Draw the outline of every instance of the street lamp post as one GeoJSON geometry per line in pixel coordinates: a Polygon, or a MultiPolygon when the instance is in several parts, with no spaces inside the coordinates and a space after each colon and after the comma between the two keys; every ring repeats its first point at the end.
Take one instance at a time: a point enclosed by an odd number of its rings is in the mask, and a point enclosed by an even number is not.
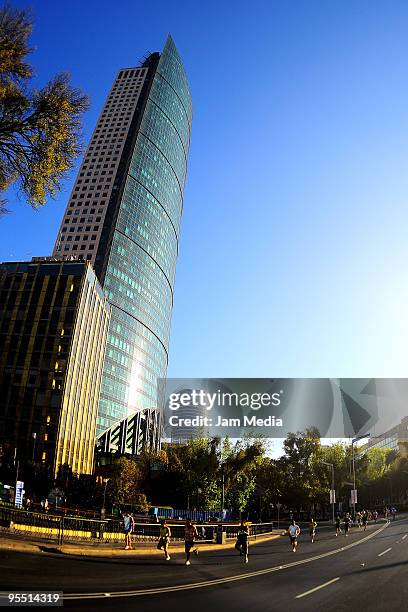
{"type": "Polygon", "coordinates": [[[32,459],[32,463],[34,463],[35,457],[36,444],[37,434],[36,432],[33,432],[32,436],[33,438],[33,442],[32,459]]]}
{"type": "Polygon", "coordinates": [[[106,510],[105,509],[106,493],[107,485],[110,479],[111,478],[104,478],[103,481],[105,486],[104,486],[103,505],[102,509],[101,510],[101,518],[104,519],[106,510]]]}
{"type": "MultiPolygon", "coordinates": [[[[403,474],[407,474],[408,476],[408,470],[403,470],[402,472],[403,474]]],[[[407,492],[405,489],[405,499],[407,496],[407,492]]]]}
{"type": "Polygon", "coordinates": [[[280,500],[281,492],[278,490],[276,490],[277,497],[277,501],[276,505],[277,509],[277,528],[279,531],[280,519],[280,510],[282,503],[281,505],[280,500]]]}
{"type": "Polygon", "coordinates": [[[225,480],[224,465],[222,462],[221,467],[222,486],[221,497],[221,515],[223,519],[225,500],[225,480]]]}
{"type": "Polygon", "coordinates": [[[331,491],[332,491],[331,495],[332,501],[332,517],[333,523],[334,525],[335,519],[335,502],[334,481],[334,464],[329,462],[321,461],[321,463],[331,468],[332,478],[331,491]]]}
{"type": "Polygon", "coordinates": [[[393,501],[393,496],[392,481],[392,477],[390,476],[385,475],[385,477],[388,481],[389,479],[390,489],[390,505],[392,505],[393,501]]]}
{"type": "Polygon", "coordinates": [[[370,433],[369,433],[357,437],[352,439],[352,444],[351,442],[352,450],[352,459],[353,481],[353,498],[352,502],[353,508],[353,519],[355,518],[356,512],[356,482],[355,461],[354,444],[358,441],[365,438],[370,437],[370,433]]]}

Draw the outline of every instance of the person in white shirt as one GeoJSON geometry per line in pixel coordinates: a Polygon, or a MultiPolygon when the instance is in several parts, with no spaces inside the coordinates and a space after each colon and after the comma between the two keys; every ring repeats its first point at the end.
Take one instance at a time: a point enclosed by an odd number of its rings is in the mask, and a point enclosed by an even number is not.
{"type": "Polygon", "coordinates": [[[301,531],[299,526],[296,523],[293,519],[288,529],[288,532],[290,539],[292,547],[292,552],[296,552],[297,544],[297,540],[299,536],[301,531]]]}

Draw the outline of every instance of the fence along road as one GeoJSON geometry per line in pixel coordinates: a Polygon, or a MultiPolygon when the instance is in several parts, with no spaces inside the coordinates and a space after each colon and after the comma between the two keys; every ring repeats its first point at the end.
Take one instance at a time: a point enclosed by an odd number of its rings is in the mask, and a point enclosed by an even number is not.
{"type": "MultiPolygon", "coordinates": [[[[73,541],[98,541],[106,543],[114,543],[123,542],[123,522],[118,519],[107,519],[103,520],[38,513],[9,508],[0,508],[0,525],[4,533],[23,534],[56,541],[61,545],[64,540],[73,541]]],[[[231,524],[213,523],[198,525],[200,541],[215,542],[220,531],[224,531],[226,540],[237,538],[238,524],[231,524]]],[[[159,538],[160,523],[136,523],[132,537],[134,541],[146,542],[155,541],[159,538]]],[[[258,523],[250,525],[250,536],[255,539],[259,535],[267,535],[273,532],[273,523],[258,523]]],[[[184,524],[171,524],[172,541],[184,541],[184,524]]]]}

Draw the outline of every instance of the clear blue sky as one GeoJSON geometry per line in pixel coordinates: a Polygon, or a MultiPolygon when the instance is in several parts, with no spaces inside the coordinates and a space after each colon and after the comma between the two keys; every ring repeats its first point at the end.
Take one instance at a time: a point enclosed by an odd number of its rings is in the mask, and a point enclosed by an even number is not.
{"type": "MultiPolygon", "coordinates": [[[[35,27],[32,40],[37,49],[32,58],[40,85],[61,69],[71,71],[73,82],[87,91],[93,103],[85,118],[85,140],[90,135],[117,68],[136,65],[147,51],[160,50],[170,31],[185,62],[193,94],[194,118],[177,275],[169,374],[184,377],[407,376],[408,331],[408,123],[408,3],[401,1],[264,1],[179,1],[33,0],[35,27]]],[[[37,213],[11,196],[11,214],[0,220],[0,260],[20,259],[50,253],[75,174],[67,179],[62,194],[37,213]]]]}

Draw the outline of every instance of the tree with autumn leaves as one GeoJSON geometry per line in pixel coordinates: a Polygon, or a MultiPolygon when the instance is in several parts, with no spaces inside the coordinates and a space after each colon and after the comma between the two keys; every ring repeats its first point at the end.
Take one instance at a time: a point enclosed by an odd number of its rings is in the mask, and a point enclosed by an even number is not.
{"type": "Polygon", "coordinates": [[[62,73],[57,75],[41,89],[34,89],[30,86],[33,75],[33,68],[27,59],[31,52],[30,41],[33,25],[30,13],[25,10],[15,9],[6,4],[0,11],[0,215],[6,211],[6,202],[4,194],[11,185],[16,184],[33,209],[44,205],[48,197],[53,197],[61,187],[63,178],[72,167],[75,160],[81,151],[80,133],[82,116],[88,105],[88,98],[82,91],[71,86],[69,75],[62,73]]]}

